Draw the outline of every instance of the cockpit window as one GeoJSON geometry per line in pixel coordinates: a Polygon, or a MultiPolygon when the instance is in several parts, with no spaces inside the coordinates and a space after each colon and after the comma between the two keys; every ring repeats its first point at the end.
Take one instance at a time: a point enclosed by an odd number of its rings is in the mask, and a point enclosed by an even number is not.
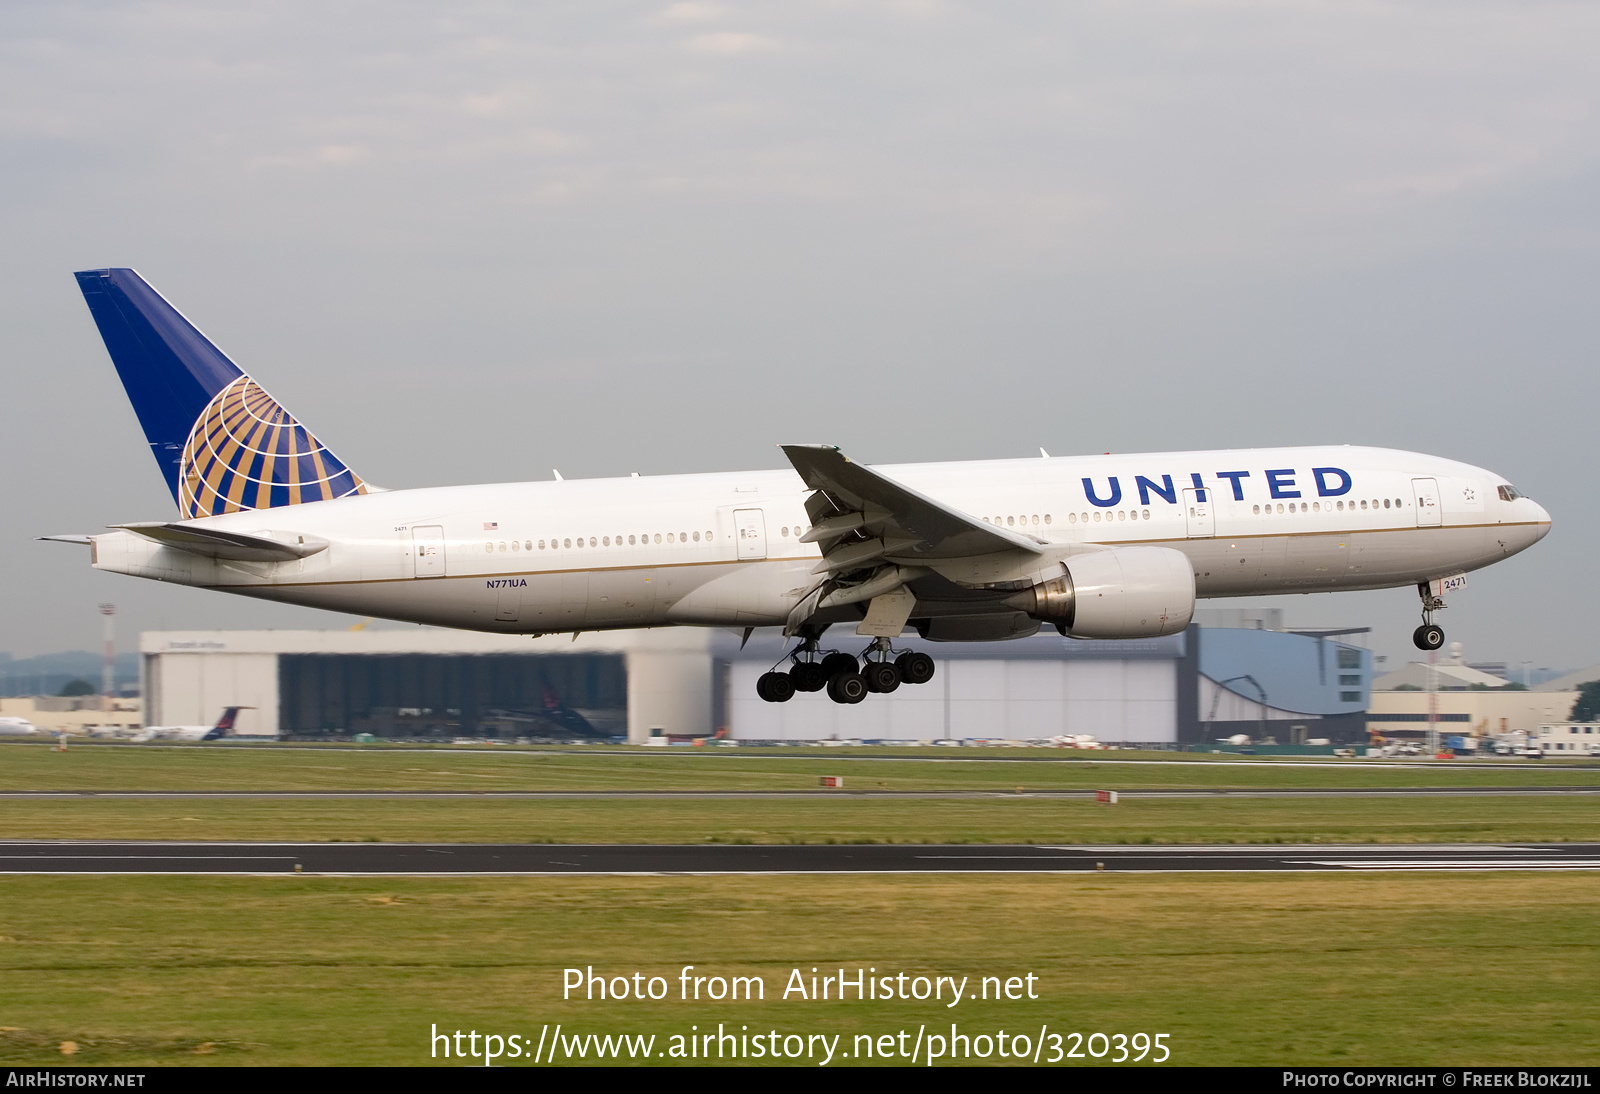
{"type": "Polygon", "coordinates": [[[1498,487],[1498,495],[1501,500],[1509,502],[1516,500],[1522,496],[1514,487],[1509,484],[1503,484],[1498,487]]]}

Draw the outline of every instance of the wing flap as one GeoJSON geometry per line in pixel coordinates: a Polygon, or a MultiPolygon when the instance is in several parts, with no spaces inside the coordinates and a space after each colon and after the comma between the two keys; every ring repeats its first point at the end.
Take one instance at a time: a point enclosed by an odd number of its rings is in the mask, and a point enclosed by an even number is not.
{"type": "MultiPolygon", "coordinates": [[[[1037,554],[1042,550],[1043,544],[989,524],[926,496],[846,457],[836,446],[785,445],[781,448],[808,487],[827,496],[833,515],[862,514],[863,519],[855,527],[876,530],[885,541],[908,541],[893,553],[914,560],[959,558],[1020,549],[1037,554]]],[[[852,521],[842,520],[827,526],[826,536],[852,521]]],[[[814,522],[821,526],[830,515],[813,513],[814,522]]]]}

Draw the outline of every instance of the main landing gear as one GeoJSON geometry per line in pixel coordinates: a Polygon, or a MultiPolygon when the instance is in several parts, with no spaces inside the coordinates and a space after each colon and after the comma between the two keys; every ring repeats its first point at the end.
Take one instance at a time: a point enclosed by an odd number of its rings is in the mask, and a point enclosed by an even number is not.
{"type": "Polygon", "coordinates": [[[774,669],[758,678],[756,690],[759,697],[768,702],[786,702],[797,692],[826,691],[830,699],[837,703],[852,705],[863,701],[869,693],[888,694],[904,684],[923,684],[932,679],[936,672],[935,661],[925,653],[905,650],[891,660],[892,650],[888,638],[876,638],[860,658],[834,650],[818,659],[817,640],[813,637],[804,640],[800,648],[789,655],[793,665],[785,672],[774,669]]]}
{"type": "Polygon", "coordinates": [[[1413,642],[1419,650],[1432,651],[1441,648],[1445,639],[1444,630],[1433,622],[1433,612],[1442,609],[1446,606],[1443,600],[1433,594],[1429,582],[1418,582],[1418,589],[1422,604],[1423,625],[1418,627],[1413,634],[1413,642]]]}

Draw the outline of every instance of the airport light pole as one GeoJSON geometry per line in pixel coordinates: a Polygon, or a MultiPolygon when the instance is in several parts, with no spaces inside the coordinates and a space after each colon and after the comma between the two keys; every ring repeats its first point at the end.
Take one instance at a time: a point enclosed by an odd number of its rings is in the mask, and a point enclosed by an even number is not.
{"type": "Polygon", "coordinates": [[[113,697],[115,692],[115,667],[114,620],[117,608],[115,604],[101,603],[98,609],[103,618],[103,638],[104,644],[101,689],[101,694],[107,698],[113,697]]]}

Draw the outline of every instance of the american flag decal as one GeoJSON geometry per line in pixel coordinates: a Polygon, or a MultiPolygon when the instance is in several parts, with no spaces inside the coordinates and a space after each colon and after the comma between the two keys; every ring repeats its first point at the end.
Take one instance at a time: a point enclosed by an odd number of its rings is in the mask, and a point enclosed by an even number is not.
{"type": "Polygon", "coordinates": [[[487,531],[498,530],[498,522],[484,522],[483,526],[483,530],[487,531]]]}

